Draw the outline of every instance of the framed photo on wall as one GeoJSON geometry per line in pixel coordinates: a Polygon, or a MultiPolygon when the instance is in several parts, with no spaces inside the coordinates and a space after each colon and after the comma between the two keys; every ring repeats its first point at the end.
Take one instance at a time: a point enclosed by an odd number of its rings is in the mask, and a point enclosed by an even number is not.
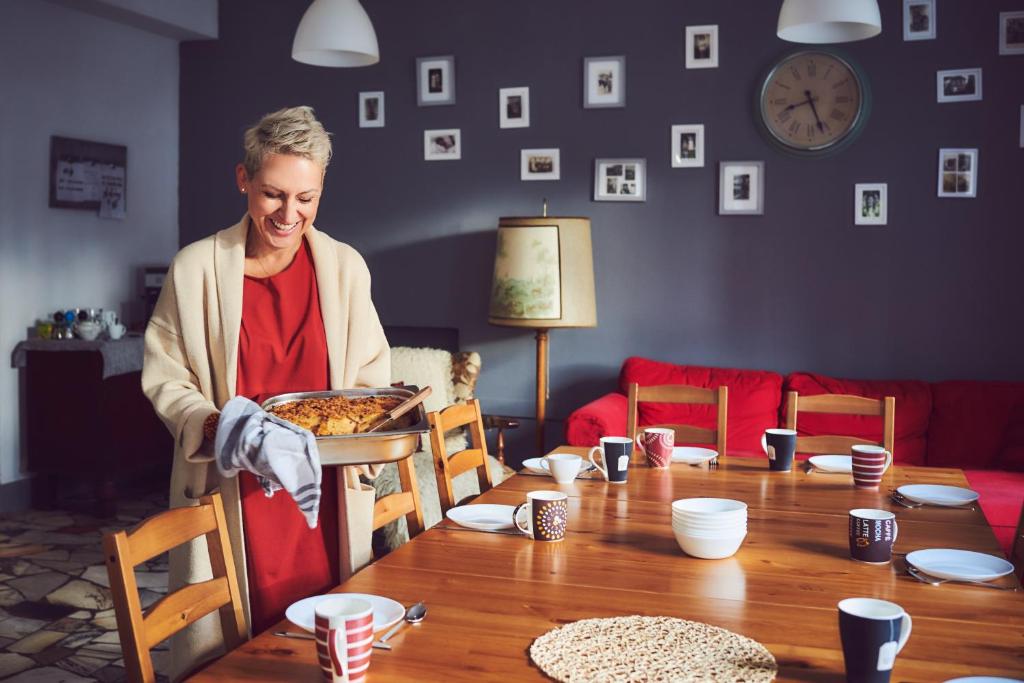
{"type": "Polygon", "coordinates": [[[625,56],[611,56],[609,57],[589,57],[584,59],[583,78],[583,108],[601,108],[624,107],[626,102],[625,56]]]}
{"type": "Polygon", "coordinates": [[[855,185],[854,210],[854,225],[887,225],[887,183],[859,183],[855,185]]]}
{"type": "Polygon", "coordinates": [[[525,181],[548,180],[560,180],[560,150],[556,148],[549,148],[545,149],[521,149],[521,180],[525,181]]]}
{"type": "Polygon", "coordinates": [[[903,41],[931,40],[936,38],[936,5],[935,0],[903,0],[903,41]]]}
{"type": "Polygon", "coordinates": [[[722,161],[720,165],[719,215],[763,215],[764,209],[765,165],[763,161],[722,161]]]}
{"type": "Polygon", "coordinates": [[[977,186],[977,172],[978,148],[944,148],[939,150],[938,189],[938,197],[957,198],[976,198],[977,186]]]}
{"type": "Polygon", "coordinates": [[[125,219],[126,210],[127,146],[116,145],[55,136],[51,136],[50,161],[49,208],[59,208],[97,210],[101,218],[125,219]]]}
{"type": "Polygon", "coordinates": [[[359,127],[364,128],[381,128],[385,125],[384,102],[384,91],[375,91],[371,92],[359,92],[359,127]]]}
{"type": "Polygon", "coordinates": [[[595,159],[594,201],[628,201],[641,202],[646,201],[646,159],[635,158],[631,159],[595,159]]]}
{"type": "Polygon", "coordinates": [[[977,68],[965,69],[942,70],[937,72],[937,101],[941,103],[982,100],[982,68],[977,68]]]}
{"type": "Polygon", "coordinates": [[[1024,54],[1024,11],[1015,11],[1011,12],[1001,12],[999,16],[999,55],[1015,55],[1024,54]]]}
{"type": "Polygon", "coordinates": [[[529,87],[499,88],[499,127],[503,129],[508,128],[528,128],[530,123],[529,87]]]}
{"type": "Polygon", "coordinates": [[[438,130],[424,130],[424,159],[428,161],[451,160],[461,159],[461,129],[440,129],[438,130]]]}
{"type": "Polygon", "coordinates": [[[681,124],[671,126],[671,164],[673,168],[701,167],[705,166],[704,141],[704,124],[681,124]]]}
{"type": "Polygon", "coordinates": [[[718,25],[703,25],[701,26],[686,26],[685,31],[685,65],[686,69],[711,68],[719,67],[718,54],[718,25]]]}
{"type": "Polygon", "coordinates": [[[455,104],[455,56],[417,57],[417,105],[422,106],[451,105],[455,104]]]}

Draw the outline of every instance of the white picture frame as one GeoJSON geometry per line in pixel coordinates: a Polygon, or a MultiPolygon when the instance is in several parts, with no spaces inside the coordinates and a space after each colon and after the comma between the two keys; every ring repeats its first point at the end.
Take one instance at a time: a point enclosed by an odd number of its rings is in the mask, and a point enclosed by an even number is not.
{"type": "Polygon", "coordinates": [[[719,67],[719,44],[718,25],[685,26],[685,65],[687,69],[715,68],[719,67]]]}
{"type": "Polygon", "coordinates": [[[499,88],[499,125],[500,129],[519,128],[528,128],[530,124],[530,104],[528,87],[499,88]]]}
{"type": "Polygon", "coordinates": [[[686,168],[703,167],[705,163],[705,128],[703,124],[679,124],[671,126],[671,167],[676,168],[686,168]]]}
{"type": "Polygon", "coordinates": [[[720,166],[719,203],[719,215],[763,215],[765,204],[765,163],[761,161],[721,161],[720,166]]]}
{"type": "Polygon", "coordinates": [[[606,57],[590,57],[584,58],[583,71],[583,108],[605,108],[624,107],[626,103],[626,64],[624,56],[608,56],[606,57]]]}
{"type": "Polygon", "coordinates": [[[455,56],[447,56],[422,57],[416,59],[417,105],[422,106],[454,105],[456,101],[455,76],[455,56]]]}
{"type": "Polygon", "coordinates": [[[647,182],[646,167],[646,159],[640,158],[600,158],[595,160],[594,193],[594,201],[619,201],[642,202],[646,201],[646,186],[647,182]]]}
{"type": "Polygon", "coordinates": [[[888,204],[887,197],[887,183],[859,183],[855,185],[854,204],[854,225],[886,225],[888,204]]]}
{"type": "Polygon", "coordinates": [[[999,55],[1019,55],[1024,54],[1024,11],[1012,11],[999,13],[999,55]]]}
{"type": "Polygon", "coordinates": [[[360,128],[381,128],[385,127],[385,96],[383,91],[369,91],[365,92],[360,92],[358,98],[359,107],[358,118],[360,128]]]}
{"type": "Polygon", "coordinates": [[[461,159],[461,129],[435,129],[424,131],[424,160],[429,161],[457,160],[461,159]]]}
{"type": "Polygon", "coordinates": [[[556,148],[545,148],[541,149],[521,149],[521,181],[530,181],[560,180],[560,150],[556,148]]]}
{"type": "Polygon", "coordinates": [[[982,100],[982,68],[968,68],[960,69],[941,70],[936,72],[937,102],[944,103],[982,100]]]}
{"type": "Polygon", "coordinates": [[[937,36],[936,0],[903,0],[903,41],[934,40],[937,36]]]}
{"type": "Polygon", "coordinates": [[[937,197],[949,198],[975,198],[977,194],[978,170],[978,148],[941,148],[939,152],[937,197]]]}

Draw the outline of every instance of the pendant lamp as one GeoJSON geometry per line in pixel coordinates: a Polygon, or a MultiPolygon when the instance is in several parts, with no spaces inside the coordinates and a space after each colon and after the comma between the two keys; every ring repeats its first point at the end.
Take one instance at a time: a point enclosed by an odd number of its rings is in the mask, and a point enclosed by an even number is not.
{"type": "Polygon", "coordinates": [[[882,32],[881,19],[877,0],[784,0],[780,11],[777,28],[778,37],[789,42],[817,44],[852,42],[873,37],[882,32]]]}
{"type": "Polygon", "coordinates": [[[296,32],[292,49],[292,59],[310,65],[333,67],[353,67],[368,66],[379,62],[379,50],[375,31],[368,15],[358,0],[314,0],[303,16],[296,32]]]}

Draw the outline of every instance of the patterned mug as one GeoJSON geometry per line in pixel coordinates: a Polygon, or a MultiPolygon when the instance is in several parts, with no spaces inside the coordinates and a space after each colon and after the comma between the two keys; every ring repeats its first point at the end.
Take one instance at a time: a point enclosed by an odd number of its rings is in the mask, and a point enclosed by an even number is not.
{"type": "Polygon", "coordinates": [[[315,605],[315,631],[317,655],[325,680],[335,683],[352,683],[363,680],[369,667],[373,640],[373,612],[371,603],[361,599],[346,597],[324,599],[315,605]]]}
{"type": "Polygon", "coordinates": [[[674,446],[675,430],[666,428],[647,428],[636,436],[636,444],[645,454],[648,466],[655,468],[667,468],[671,462],[674,446]]]}
{"type": "Polygon", "coordinates": [[[560,541],[564,539],[567,519],[567,495],[561,492],[544,490],[528,492],[527,497],[527,502],[521,504],[516,507],[513,514],[513,520],[517,528],[523,533],[535,540],[546,541],[560,541]],[[523,509],[529,513],[524,523],[520,524],[520,513],[523,509]]]}

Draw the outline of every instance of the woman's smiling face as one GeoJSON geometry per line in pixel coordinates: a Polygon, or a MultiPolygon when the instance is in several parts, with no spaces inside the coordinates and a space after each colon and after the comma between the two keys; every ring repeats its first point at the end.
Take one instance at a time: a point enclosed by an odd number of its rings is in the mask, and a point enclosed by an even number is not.
{"type": "Polygon", "coordinates": [[[289,154],[269,154],[264,158],[260,170],[250,179],[241,165],[235,170],[239,187],[248,198],[248,213],[252,222],[251,244],[258,253],[268,254],[278,251],[291,252],[298,249],[302,238],[312,225],[316,216],[322,191],[324,171],[319,164],[303,157],[289,154]]]}

